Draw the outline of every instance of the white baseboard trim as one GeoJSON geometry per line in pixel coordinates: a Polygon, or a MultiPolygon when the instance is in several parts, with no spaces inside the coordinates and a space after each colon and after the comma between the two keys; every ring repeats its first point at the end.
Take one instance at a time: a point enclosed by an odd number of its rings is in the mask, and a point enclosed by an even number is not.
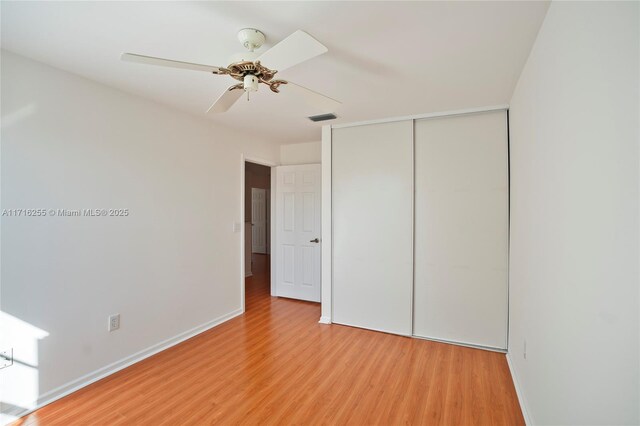
{"type": "Polygon", "coordinates": [[[18,413],[4,413],[12,416],[21,417],[26,415],[38,409],[108,376],[180,343],[242,314],[243,309],[238,309],[212,320],[158,343],[115,362],[92,372],[41,395],[36,402],[35,407],[18,413]]]}
{"type": "Polygon", "coordinates": [[[526,426],[531,426],[534,424],[530,417],[528,413],[527,407],[525,403],[524,395],[520,386],[511,360],[510,353],[506,353],[506,357],[508,365],[512,378],[518,399],[525,422],[526,426]]]}
{"type": "Polygon", "coordinates": [[[331,324],[332,322],[330,317],[325,316],[321,316],[319,320],[319,323],[322,324],[331,324]]]}
{"type": "Polygon", "coordinates": [[[481,345],[470,343],[454,341],[441,339],[423,336],[413,335],[411,337],[423,340],[426,340],[435,342],[460,346],[476,349],[484,350],[494,352],[503,353],[507,354],[507,350],[502,348],[481,345]]]}

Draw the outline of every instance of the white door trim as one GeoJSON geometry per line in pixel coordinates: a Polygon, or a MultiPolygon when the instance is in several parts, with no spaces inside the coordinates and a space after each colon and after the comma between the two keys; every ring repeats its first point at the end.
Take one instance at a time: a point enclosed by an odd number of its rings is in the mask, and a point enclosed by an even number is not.
{"type": "Polygon", "coordinates": [[[333,277],[332,258],[333,254],[332,229],[332,197],[331,134],[331,125],[322,126],[321,152],[321,238],[323,243],[321,249],[321,316],[319,322],[325,324],[331,324],[332,320],[332,285],[333,277]]]}
{"type": "Polygon", "coordinates": [[[416,120],[421,119],[468,114],[472,114],[480,112],[484,112],[502,110],[509,110],[509,104],[505,104],[503,105],[487,106],[483,107],[454,110],[403,116],[391,117],[387,118],[364,121],[349,123],[345,123],[328,126],[332,129],[335,129],[374,124],[378,124],[399,121],[416,120]]]}
{"type": "MultiPolygon", "coordinates": [[[[240,287],[241,309],[244,314],[245,310],[245,228],[244,224],[245,220],[245,162],[249,162],[266,166],[272,168],[278,165],[277,163],[259,158],[247,156],[240,154],[240,197],[241,201],[240,216],[237,223],[241,224],[240,225],[240,287]]],[[[274,213],[273,208],[274,202],[273,198],[275,193],[275,182],[273,178],[273,173],[271,173],[271,187],[270,191],[271,209],[270,229],[273,236],[274,213]]],[[[271,270],[272,296],[273,294],[273,281],[274,253],[271,249],[271,270]]],[[[273,249],[273,238],[270,245],[273,249]]]]}

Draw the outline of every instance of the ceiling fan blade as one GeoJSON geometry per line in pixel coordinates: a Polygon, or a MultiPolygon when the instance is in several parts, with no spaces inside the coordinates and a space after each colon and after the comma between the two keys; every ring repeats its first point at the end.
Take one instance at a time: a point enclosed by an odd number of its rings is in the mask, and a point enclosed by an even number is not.
{"type": "Polygon", "coordinates": [[[286,69],[329,51],[325,46],[304,31],[298,30],[283,40],[261,55],[258,59],[263,65],[271,69],[279,71],[286,69]]]}
{"type": "Polygon", "coordinates": [[[121,60],[128,62],[132,62],[153,65],[192,70],[210,72],[217,74],[219,70],[219,67],[208,65],[177,61],[154,57],[130,53],[123,53],[121,56],[121,60]]]}
{"type": "Polygon", "coordinates": [[[333,112],[342,105],[341,102],[294,83],[288,82],[280,87],[279,90],[283,93],[291,93],[300,98],[310,106],[319,110],[318,112],[327,113],[333,112]]]}
{"type": "Polygon", "coordinates": [[[207,111],[207,113],[218,113],[225,112],[230,109],[237,100],[246,92],[236,85],[228,88],[211,106],[207,111]]]}

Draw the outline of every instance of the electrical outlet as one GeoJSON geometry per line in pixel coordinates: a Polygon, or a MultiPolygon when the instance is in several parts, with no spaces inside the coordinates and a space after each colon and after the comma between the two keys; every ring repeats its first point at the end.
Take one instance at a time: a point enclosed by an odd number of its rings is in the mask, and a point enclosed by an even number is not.
{"type": "Polygon", "coordinates": [[[524,340],[523,349],[523,357],[526,361],[527,357],[527,344],[526,340],[524,340]]]}
{"type": "Polygon", "coordinates": [[[108,321],[108,331],[114,331],[120,328],[120,314],[114,314],[109,316],[108,321]]]}
{"type": "Polygon", "coordinates": [[[13,348],[11,348],[6,350],[0,351],[0,369],[2,369],[10,366],[13,365],[13,348]]]}

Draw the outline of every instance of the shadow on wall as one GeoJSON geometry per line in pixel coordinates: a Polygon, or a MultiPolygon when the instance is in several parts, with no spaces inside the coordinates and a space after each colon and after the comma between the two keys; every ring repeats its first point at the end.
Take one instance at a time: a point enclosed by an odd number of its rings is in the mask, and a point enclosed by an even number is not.
{"type": "Polygon", "coordinates": [[[38,350],[39,340],[49,337],[49,333],[0,310],[0,351],[13,350],[13,364],[0,370],[0,424],[4,425],[15,420],[26,412],[36,407],[39,395],[39,372],[38,367],[39,363],[38,350]]]}

